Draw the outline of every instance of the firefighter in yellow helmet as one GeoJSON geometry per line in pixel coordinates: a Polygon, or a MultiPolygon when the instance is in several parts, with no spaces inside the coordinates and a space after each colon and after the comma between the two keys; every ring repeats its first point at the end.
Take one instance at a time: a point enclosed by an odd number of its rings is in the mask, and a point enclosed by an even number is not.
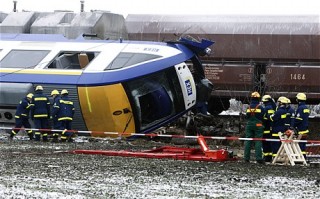
{"type": "Polygon", "coordinates": [[[33,133],[31,129],[31,126],[29,122],[29,113],[31,106],[31,102],[33,95],[32,93],[28,93],[27,96],[22,99],[17,107],[15,115],[15,127],[12,131],[10,135],[10,139],[11,139],[19,132],[21,127],[28,128],[27,133],[31,141],[33,138],[33,133]]]}
{"type": "Polygon", "coordinates": [[[286,103],[286,109],[287,113],[285,125],[285,130],[292,129],[293,129],[294,123],[294,118],[295,112],[293,108],[292,108],[290,104],[291,104],[291,100],[289,98],[285,98],[286,102],[285,105],[286,103]]]}
{"type": "MultiPolygon", "coordinates": [[[[58,114],[60,107],[60,100],[61,98],[58,90],[54,89],[56,90],[52,90],[51,95],[53,98],[52,116],[53,122],[53,130],[61,129],[61,123],[62,122],[58,121],[58,114]]],[[[52,142],[58,142],[59,133],[55,131],[54,130],[53,134],[52,133],[53,138],[52,142]]]]}
{"type": "MultiPolygon", "coordinates": [[[[43,88],[41,85],[37,85],[39,86],[36,86],[35,93],[32,99],[31,105],[31,118],[33,119],[34,123],[36,129],[47,129],[49,128],[50,108],[50,103],[49,98],[45,95],[43,93],[43,88]]],[[[47,131],[40,132],[40,130],[36,130],[38,131],[35,131],[35,141],[40,141],[41,137],[41,134],[44,142],[48,141],[48,135],[47,131]]]]}
{"type": "Polygon", "coordinates": [[[61,92],[60,107],[58,114],[58,121],[61,122],[61,126],[60,129],[63,130],[61,134],[61,141],[64,142],[66,141],[71,142],[73,141],[72,137],[73,133],[70,131],[67,130],[72,130],[72,122],[75,109],[73,103],[69,98],[68,96],[69,92],[65,89],[64,88],[61,92]]]}
{"type": "MultiPolygon", "coordinates": [[[[264,128],[262,122],[265,111],[264,107],[260,104],[260,95],[258,92],[254,92],[252,93],[251,94],[251,101],[249,106],[246,112],[247,123],[245,131],[246,137],[247,138],[262,138],[263,136],[263,132],[264,128]]],[[[264,163],[262,153],[262,142],[260,141],[254,141],[255,147],[255,156],[257,163],[261,163],[262,164],[264,163]]],[[[250,162],[250,154],[252,141],[246,141],[245,144],[244,158],[245,162],[250,162]]]]}
{"type": "MultiPolygon", "coordinates": [[[[297,130],[300,138],[302,139],[300,140],[306,140],[309,132],[308,127],[308,120],[310,112],[309,108],[307,107],[306,102],[307,98],[305,93],[299,93],[296,95],[296,99],[298,103],[298,105],[297,109],[295,113],[294,126],[297,130]]],[[[299,145],[304,156],[306,156],[306,143],[304,143],[300,142],[299,145]]]]}
{"type": "MultiPolygon", "coordinates": [[[[263,133],[263,138],[268,139],[272,138],[271,137],[271,126],[270,115],[274,114],[276,107],[276,105],[274,101],[270,95],[265,95],[262,97],[262,101],[264,105],[265,111],[265,113],[263,119],[264,132],[263,133]]],[[[263,154],[265,162],[271,162],[272,160],[272,143],[269,141],[263,141],[262,144],[263,150],[263,154]]]]}
{"type": "MultiPolygon", "coordinates": [[[[286,105],[287,101],[286,97],[282,96],[277,99],[278,105],[274,114],[270,115],[269,118],[272,123],[271,128],[271,133],[272,139],[279,139],[279,132],[284,133],[286,129],[285,126],[286,119],[287,115],[286,105]]],[[[272,149],[272,154],[273,158],[275,157],[279,149],[280,145],[280,139],[279,142],[273,142],[271,143],[272,149]]]]}

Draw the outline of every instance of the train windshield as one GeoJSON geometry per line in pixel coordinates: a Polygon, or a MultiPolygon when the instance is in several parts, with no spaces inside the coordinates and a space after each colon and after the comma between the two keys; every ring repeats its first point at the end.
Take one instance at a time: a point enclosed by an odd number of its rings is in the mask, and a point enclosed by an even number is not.
{"type": "Polygon", "coordinates": [[[31,69],[38,65],[47,55],[50,51],[42,50],[11,50],[0,62],[0,67],[3,68],[22,68],[31,69]]]}
{"type": "Polygon", "coordinates": [[[128,82],[126,85],[127,90],[129,90],[128,94],[130,97],[133,104],[134,110],[137,117],[136,122],[137,126],[140,126],[141,131],[151,127],[157,123],[157,124],[179,113],[184,110],[184,101],[181,89],[177,75],[175,70],[172,68],[155,74],[153,74],[146,77],[128,82]]]}

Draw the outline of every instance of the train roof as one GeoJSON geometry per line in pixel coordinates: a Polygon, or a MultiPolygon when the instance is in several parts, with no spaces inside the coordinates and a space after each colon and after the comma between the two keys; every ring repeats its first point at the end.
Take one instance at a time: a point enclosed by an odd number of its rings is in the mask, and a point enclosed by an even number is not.
{"type": "Polygon", "coordinates": [[[166,33],[204,34],[278,34],[311,35],[320,35],[320,15],[300,16],[267,16],[263,15],[259,16],[241,15],[240,16],[236,15],[149,15],[129,14],[126,19],[127,29],[129,33],[138,33],[142,31],[145,33],[157,33],[161,32],[166,33]]]}
{"type": "Polygon", "coordinates": [[[61,34],[29,34],[11,33],[3,33],[1,34],[0,35],[0,41],[50,41],[54,42],[63,41],[68,41],[68,39],[61,34]]]}
{"type": "Polygon", "coordinates": [[[80,38],[75,40],[70,40],[58,35],[10,34],[0,34],[0,82],[61,82],[61,84],[71,84],[76,82],[80,85],[92,84],[96,85],[110,83],[120,82],[135,78],[137,76],[155,73],[186,61],[215,43],[207,40],[196,42],[185,38],[173,43],[158,42],[128,41],[84,40],[80,38]],[[67,74],[68,78],[65,78],[67,74]]]}
{"type": "Polygon", "coordinates": [[[260,61],[293,62],[307,61],[310,62],[320,62],[320,15],[300,16],[278,16],[220,15],[147,15],[129,14],[126,19],[126,23],[129,39],[134,40],[167,41],[176,39],[183,35],[190,35],[196,38],[206,38],[215,41],[214,52],[209,57],[203,58],[211,61],[218,61],[220,62],[228,60],[237,61],[260,61]]]}

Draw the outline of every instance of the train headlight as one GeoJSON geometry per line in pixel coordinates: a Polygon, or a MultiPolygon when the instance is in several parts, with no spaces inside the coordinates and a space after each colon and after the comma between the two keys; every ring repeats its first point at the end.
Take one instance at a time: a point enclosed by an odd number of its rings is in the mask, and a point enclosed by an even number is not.
{"type": "Polygon", "coordinates": [[[205,50],[205,54],[208,55],[212,54],[211,53],[211,49],[210,48],[206,48],[205,50]]]}

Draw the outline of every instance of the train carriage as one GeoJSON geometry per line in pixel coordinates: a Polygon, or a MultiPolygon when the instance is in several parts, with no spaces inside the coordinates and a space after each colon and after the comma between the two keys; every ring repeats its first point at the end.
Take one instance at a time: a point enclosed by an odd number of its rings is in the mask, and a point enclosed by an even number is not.
{"type": "Polygon", "coordinates": [[[14,112],[19,100],[34,89],[38,84],[43,86],[45,94],[49,95],[53,89],[68,89],[70,98],[74,102],[76,111],[73,125],[74,129],[82,130],[136,133],[148,133],[177,118],[195,106],[197,94],[196,87],[204,77],[202,66],[197,56],[208,49],[214,42],[206,40],[197,42],[186,39],[175,42],[162,43],[158,42],[111,41],[93,40],[88,41],[81,38],[74,40],[68,40],[60,35],[14,34],[2,34],[0,42],[0,123],[5,124],[14,123],[14,112]],[[191,61],[198,72],[195,80],[185,62],[191,61]]]}
{"type": "Polygon", "coordinates": [[[187,34],[197,38],[204,37],[215,41],[214,53],[202,59],[205,69],[206,77],[213,83],[214,87],[209,104],[210,113],[218,113],[229,108],[229,98],[235,98],[244,102],[248,102],[248,96],[253,90],[272,95],[275,99],[282,95],[289,97],[295,104],[295,95],[300,92],[305,92],[308,97],[307,103],[318,104],[320,97],[320,80],[319,76],[320,70],[320,15],[286,16],[264,15],[175,15],[131,14],[126,18],[126,24],[130,40],[145,40],[156,41],[171,40],[180,35],[187,34]]]}

